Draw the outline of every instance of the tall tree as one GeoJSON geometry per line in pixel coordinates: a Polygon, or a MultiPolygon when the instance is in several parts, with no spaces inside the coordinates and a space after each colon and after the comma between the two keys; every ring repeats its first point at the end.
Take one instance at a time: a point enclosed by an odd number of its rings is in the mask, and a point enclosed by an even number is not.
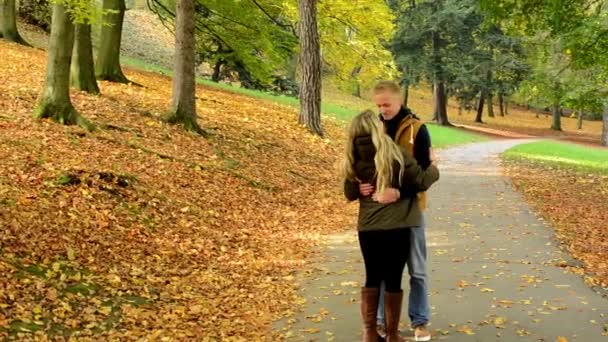
{"type": "MultiPolygon", "coordinates": [[[[409,84],[415,84],[422,80],[433,85],[434,101],[434,118],[439,124],[449,125],[447,106],[448,91],[452,94],[459,93],[451,84],[461,73],[457,66],[464,59],[470,58],[470,54],[474,49],[474,33],[478,30],[482,19],[477,10],[476,1],[472,0],[430,0],[418,2],[392,2],[392,6],[397,6],[398,12],[396,21],[397,27],[391,45],[391,49],[398,69],[404,72],[404,80],[409,84]]],[[[460,93],[465,94],[470,98],[469,89],[460,93]]]]}
{"type": "Polygon", "coordinates": [[[299,123],[307,126],[312,133],[321,136],[323,135],[321,124],[321,61],[319,37],[317,26],[317,0],[300,0],[299,6],[300,20],[299,25],[300,47],[300,67],[301,71],[300,82],[300,106],[299,123]]]}
{"type": "MultiPolygon", "coordinates": [[[[288,64],[297,47],[296,33],[283,8],[283,4],[277,5],[275,0],[252,0],[242,1],[207,0],[195,2],[195,29],[197,41],[197,62],[210,64],[213,69],[213,79],[218,81],[236,72],[243,87],[262,89],[270,89],[280,74],[287,74],[288,64]]],[[[174,0],[152,0],[148,2],[152,9],[168,27],[172,27],[176,16],[174,0]]]]}
{"type": "Polygon", "coordinates": [[[104,12],[99,45],[97,53],[97,60],[95,66],[96,75],[97,79],[123,83],[130,83],[122,71],[120,63],[120,49],[121,45],[123,21],[126,8],[125,4],[125,0],[103,0],[103,8],[104,12]]]}
{"type": "MultiPolygon", "coordinates": [[[[446,44],[445,40],[441,37],[441,31],[433,29],[431,33],[433,61],[434,70],[433,71],[433,88],[434,110],[433,117],[435,121],[441,125],[449,125],[447,109],[446,78],[445,70],[442,59],[442,49],[446,44]]],[[[434,0],[432,6],[432,13],[435,15],[441,11],[443,6],[442,0],[434,0]]]]}
{"type": "Polygon", "coordinates": [[[358,1],[346,0],[333,0],[331,1],[318,1],[318,27],[320,38],[320,43],[323,54],[324,76],[337,82],[339,86],[350,89],[359,87],[365,89],[370,87],[379,79],[393,79],[397,74],[387,43],[394,34],[394,12],[387,5],[384,0],[362,0],[358,1]],[[351,77],[352,69],[361,68],[356,77],[351,77]],[[373,13],[374,20],[369,19],[368,13],[373,13]]]}
{"type": "Polygon", "coordinates": [[[196,103],[195,90],[196,92],[195,73],[195,19],[194,0],[177,0],[176,19],[175,62],[174,67],[173,90],[173,95],[170,114],[165,118],[169,123],[178,124],[182,124],[184,128],[195,133],[204,134],[197,122],[196,103]]]}
{"type": "MultiPolygon", "coordinates": [[[[488,116],[493,118],[494,116],[495,118],[494,112],[493,91],[492,87],[490,86],[488,91],[487,94],[487,99],[488,103],[487,104],[488,116]]],[[[492,71],[488,70],[487,75],[487,83],[491,85],[495,82],[493,82],[492,71]]]]}
{"type": "Polygon", "coordinates": [[[498,93],[498,102],[500,114],[501,117],[504,117],[506,114],[507,113],[506,102],[505,102],[503,93],[502,91],[498,93]]]}
{"type": "Polygon", "coordinates": [[[97,94],[100,92],[95,75],[91,36],[91,26],[89,22],[75,24],[75,41],[73,51],[71,67],[71,85],[78,89],[93,94],[97,94]]]}
{"type": "Polygon", "coordinates": [[[79,114],[73,106],[70,100],[69,92],[70,76],[70,65],[72,52],[74,41],[74,25],[66,7],[61,4],[54,4],[53,9],[51,32],[49,40],[48,58],[45,84],[41,101],[34,112],[34,117],[40,119],[49,118],[59,123],[67,125],[76,124],[88,130],[93,130],[94,126],[79,114]]]}
{"type": "MultiPolygon", "coordinates": [[[[596,67],[600,67],[603,73],[608,73],[608,59],[605,52],[608,48],[608,28],[605,21],[608,16],[608,10],[606,1],[586,0],[571,0],[549,1],[525,0],[480,0],[481,5],[488,15],[491,21],[500,23],[513,33],[530,37],[542,33],[546,35],[545,39],[560,42],[560,53],[567,56],[568,62],[559,72],[562,73],[596,67]]],[[[572,87],[567,83],[563,83],[564,92],[569,93],[572,87]]],[[[553,109],[554,121],[557,121],[557,111],[553,109]]],[[[605,85],[600,92],[598,88],[599,93],[605,93],[605,85]]],[[[557,122],[553,122],[554,129],[557,122]]]]}
{"type": "Polygon", "coordinates": [[[483,119],[482,118],[483,114],[483,110],[485,102],[486,94],[486,89],[482,90],[480,95],[478,104],[477,108],[477,112],[475,120],[476,123],[483,123],[483,119]]]}
{"type": "Polygon", "coordinates": [[[21,36],[18,31],[16,23],[16,9],[15,0],[2,0],[0,3],[0,37],[10,41],[18,43],[23,45],[30,46],[21,36]]]}

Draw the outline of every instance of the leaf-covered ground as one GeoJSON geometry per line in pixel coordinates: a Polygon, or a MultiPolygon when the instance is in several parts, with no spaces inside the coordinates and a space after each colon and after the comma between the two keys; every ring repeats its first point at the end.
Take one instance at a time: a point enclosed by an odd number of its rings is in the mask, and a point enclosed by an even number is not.
{"type": "Polygon", "coordinates": [[[556,235],[563,245],[574,257],[582,262],[580,269],[572,269],[580,274],[586,273],[585,280],[590,285],[608,289],[608,176],[598,173],[575,171],[572,167],[554,166],[552,164],[533,162],[526,159],[508,159],[504,162],[506,173],[511,177],[516,188],[523,193],[527,201],[531,203],[556,229],[556,235]]]}
{"type": "Polygon", "coordinates": [[[313,138],[295,124],[295,112],[289,108],[207,88],[198,88],[199,123],[213,135],[208,140],[162,123],[157,119],[168,107],[172,85],[167,77],[127,70],[128,77],[144,88],[101,82],[101,97],[73,92],[72,99],[77,109],[101,128],[92,134],[46,121],[33,121],[31,114],[42,88],[46,61],[45,52],[0,42],[0,287],[0,336],[19,340],[74,337],[80,340],[134,340],[144,337],[149,340],[170,340],[237,341],[272,340],[270,322],[295,310],[297,296],[289,275],[304,267],[318,233],[346,229],[356,215],[351,207],[344,208],[334,168],[342,146],[342,128],[326,119],[327,139],[313,138]]]}

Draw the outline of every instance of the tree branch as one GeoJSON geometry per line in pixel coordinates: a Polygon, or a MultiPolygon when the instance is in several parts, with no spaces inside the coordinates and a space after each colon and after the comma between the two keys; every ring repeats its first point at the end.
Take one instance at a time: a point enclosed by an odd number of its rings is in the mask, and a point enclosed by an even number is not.
{"type": "Polygon", "coordinates": [[[258,0],[251,0],[253,4],[261,10],[272,22],[281,27],[284,28],[290,29],[293,34],[296,38],[299,38],[297,31],[291,24],[284,24],[275,18],[262,7],[257,1],[258,0]]]}

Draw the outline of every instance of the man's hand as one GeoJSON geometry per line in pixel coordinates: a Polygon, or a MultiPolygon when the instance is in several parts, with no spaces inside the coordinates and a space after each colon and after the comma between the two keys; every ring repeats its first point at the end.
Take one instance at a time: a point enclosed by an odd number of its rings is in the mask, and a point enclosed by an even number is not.
{"type": "Polygon", "coordinates": [[[390,204],[396,202],[400,199],[400,193],[398,189],[392,188],[390,188],[385,190],[381,193],[374,193],[373,197],[373,200],[382,204],[390,204]]]}
{"type": "Polygon", "coordinates": [[[370,196],[374,191],[374,187],[370,184],[366,183],[364,184],[359,184],[359,186],[360,194],[364,197],[370,196]]]}

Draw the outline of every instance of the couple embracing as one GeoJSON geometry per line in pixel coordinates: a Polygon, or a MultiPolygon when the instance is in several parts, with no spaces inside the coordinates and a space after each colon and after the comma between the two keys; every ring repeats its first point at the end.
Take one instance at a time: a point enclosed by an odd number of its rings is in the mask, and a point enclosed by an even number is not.
{"type": "Polygon", "coordinates": [[[364,326],[363,342],[387,341],[392,342],[403,341],[399,334],[399,327],[403,298],[401,283],[404,269],[407,263],[410,280],[410,287],[408,312],[416,341],[428,341],[432,338],[427,326],[429,322],[428,283],[426,264],[425,220],[423,214],[426,204],[425,191],[440,177],[431,147],[430,136],[426,127],[411,111],[402,105],[401,91],[398,84],[385,80],[374,87],[373,98],[381,114],[366,111],[355,117],[350,126],[343,172],[345,195],[349,201],[359,200],[358,236],[365,266],[365,285],[361,291],[361,312],[364,326]]]}

